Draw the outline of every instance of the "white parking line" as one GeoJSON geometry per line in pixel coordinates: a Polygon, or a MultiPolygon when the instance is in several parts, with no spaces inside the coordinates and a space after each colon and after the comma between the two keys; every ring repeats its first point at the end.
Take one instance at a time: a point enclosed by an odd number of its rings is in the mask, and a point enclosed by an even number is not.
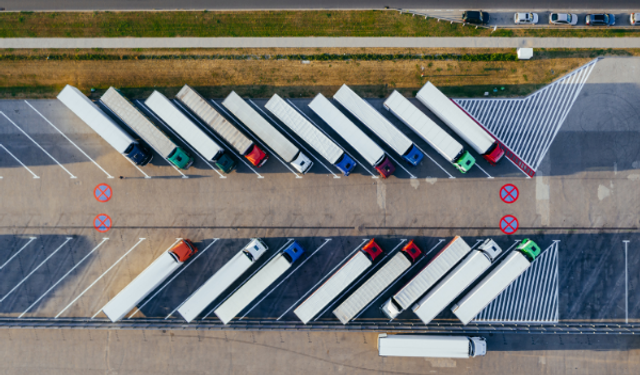
{"type": "Polygon", "coordinates": [[[415,147],[417,148],[426,156],[443,171],[450,177],[448,178],[454,179],[456,178],[449,173],[438,163],[428,154],[417,145],[414,142],[415,147]]]}
{"type": "MultiPolygon", "coordinates": [[[[271,148],[267,147],[265,143],[260,140],[258,137],[253,138],[267,150],[276,158],[291,172],[298,178],[303,178],[302,176],[298,175],[295,171],[291,169],[289,165],[281,159],[279,155],[272,150],[271,148]]],[[[226,114],[229,119],[233,119],[236,125],[240,127],[250,134],[253,134],[238,120],[236,120],[234,116],[230,115],[225,109],[218,105],[212,98],[209,102],[221,111],[226,114]]]]}
{"type": "Polygon", "coordinates": [[[76,179],[77,177],[75,176],[70,172],[61,164],[54,158],[41,146],[14,122],[3,112],[0,111],[0,115],[1,114],[13,125],[19,130],[28,138],[39,148],[48,156],[60,166],[63,170],[69,174],[72,179],[76,179]]]}
{"type": "Polygon", "coordinates": [[[357,247],[346,257],[311,288],[298,300],[281,315],[276,321],[278,321],[292,309],[303,299],[313,291],[315,290],[317,286],[331,275],[332,275],[335,270],[353,256],[369,239],[364,239],[362,243],[357,247]]]}
{"type": "Polygon", "coordinates": [[[115,178],[111,175],[105,170],[85,152],[55,126],[44,116],[36,109],[26,100],[24,102],[48,123],[66,139],[73,145],[84,155],[94,164],[102,171],[106,174],[108,179],[112,179],[115,178]]]}
{"type": "MultiPolygon", "coordinates": [[[[183,173],[172,163],[166,158],[163,158],[168,164],[170,166],[178,172],[182,177],[183,178],[190,178],[187,176],[183,173]]],[[[101,109],[104,109],[113,115],[113,116],[118,117],[111,109],[105,106],[101,109]]],[[[153,149],[157,154],[161,156],[162,155],[154,146],[149,143],[146,144],[153,149]]],[[[143,172],[138,168],[146,177],[144,178],[151,178],[143,172]]]]}
{"type": "Polygon", "coordinates": [[[282,127],[271,117],[251,100],[247,98],[247,101],[251,104],[258,110],[267,118],[269,119],[271,123],[281,129],[281,131],[287,135],[291,141],[296,143],[299,147],[306,151],[310,158],[314,159],[336,178],[341,178],[337,175],[318,158],[314,155],[306,148],[302,144],[297,142],[293,136],[282,127]]]}
{"type": "Polygon", "coordinates": [[[19,314],[18,319],[21,318],[33,307],[53,289],[75,269],[85,260],[92,254],[105,242],[110,238],[103,238],[102,242],[101,242],[92,250],[86,255],[77,263],[63,276],[53,285],[45,292],[34,302],[20,315],[19,314]]]}
{"type": "MultiPolygon", "coordinates": [[[[338,145],[341,145],[332,138],[321,128],[314,122],[313,122],[309,116],[308,116],[301,110],[296,106],[294,104],[290,99],[286,99],[286,101],[311,123],[319,130],[325,134],[328,138],[338,145]]],[[[368,169],[364,166],[364,164],[350,154],[345,150],[343,149],[344,152],[352,159],[356,162],[374,178],[379,178],[379,176],[373,173],[368,169]]]]}
{"type": "Polygon", "coordinates": [[[153,117],[159,122],[163,124],[166,129],[173,134],[176,138],[181,140],[190,150],[202,160],[223,179],[226,179],[227,177],[221,173],[215,168],[198,152],[172,129],[154,113],[146,107],[142,101],[136,100],[137,103],[143,108],[153,117]]]}
{"type": "Polygon", "coordinates": [[[627,258],[628,252],[628,245],[630,241],[628,240],[624,240],[623,242],[625,246],[625,321],[628,325],[628,318],[629,320],[628,313],[628,256],[627,258]]]}
{"type": "Polygon", "coordinates": [[[1,147],[11,156],[28,171],[32,175],[34,179],[39,179],[40,177],[38,176],[32,171],[8,150],[4,145],[0,144],[0,148],[1,147]]]}
{"type": "Polygon", "coordinates": [[[2,269],[13,259],[21,252],[32,242],[37,238],[35,237],[29,237],[30,239],[27,243],[14,254],[1,266],[0,265],[0,270],[2,269]]]}
{"type": "Polygon", "coordinates": [[[478,162],[476,162],[475,165],[476,166],[485,174],[488,176],[488,179],[492,179],[495,178],[490,175],[481,167],[480,166],[478,162]]]}
{"type": "Polygon", "coordinates": [[[187,264],[182,267],[179,272],[178,272],[161,287],[149,298],[130,315],[127,319],[130,319],[143,308],[154,298],[163,290],[177,277],[183,272],[192,264],[193,264],[198,257],[203,254],[214,244],[220,239],[215,237],[212,242],[208,245],[201,251],[187,264]]]}
{"type": "Polygon", "coordinates": [[[61,315],[80,298],[103,277],[113,268],[142,242],[147,238],[139,238],[139,241],[130,249],[123,255],[119,259],[94,281],[70,303],[61,311],[53,318],[56,319],[61,315]]]}
{"type": "Polygon", "coordinates": [[[398,282],[404,276],[411,270],[415,267],[429,254],[439,246],[445,240],[441,238],[438,243],[430,250],[419,260],[413,264],[404,272],[399,276],[384,290],[380,293],[364,308],[351,320],[355,320],[363,313],[376,301],[398,282]]]}
{"type": "MultiPolygon", "coordinates": [[[[193,115],[176,99],[172,101],[179,107],[183,110],[183,112],[193,119],[196,122],[201,124],[202,128],[204,128],[208,133],[222,144],[225,145],[225,143],[210,129],[208,125],[204,124],[201,120],[197,118],[193,115]]],[[[232,153],[250,169],[261,179],[265,178],[257,172],[245,159],[245,157],[236,152],[232,146],[227,149],[232,153]]]]}
{"type": "Polygon", "coordinates": [[[281,253],[284,248],[294,241],[293,239],[288,239],[286,243],[278,250],[265,262],[255,271],[247,278],[245,280],[242,284],[237,287],[222,301],[216,306],[207,313],[202,319],[203,320],[209,316],[213,312],[221,305],[240,288],[250,279],[266,265],[272,259],[277,255],[281,253]]]}
{"type": "Polygon", "coordinates": [[[325,239],[325,242],[321,245],[312,253],[297,267],[292,271],[274,287],[248,311],[240,318],[237,320],[242,320],[266,298],[273,292],[285,281],[302,266],[316,253],[329,242],[333,239],[325,239]]]}
{"type": "Polygon", "coordinates": [[[65,242],[61,245],[41,262],[38,266],[34,269],[25,277],[10,291],[4,296],[0,299],[0,303],[2,302],[10,295],[21,285],[34,273],[43,265],[65,245],[71,240],[74,238],[70,237],[67,237],[65,242]]]}
{"type": "Polygon", "coordinates": [[[417,177],[411,173],[401,164],[394,159],[392,158],[390,154],[385,152],[385,153],[388,157],[390,159],[398,166],[403,169],[406,173],[408,173],[411,179],[416,179],[417,177]]]}
{"type": "MultiPolygon", "coordinates": [[[[316,317],[313,321],[315,322],[317,320],[334,306],[340,298],[342,296],[346,295],[354,288],[358,281],[354,281],[351,286],[347,290],[342,292],[319,314],[316,317]]],[[[400,243],[389,252],[385,253],[381,259],[377,263],[378,265],[381,264],[382,260],[393,253],[405,242],[408,240],[403,238],[400,243]]],[[[359,277],[360,281],[364,279],[373,271],[380,268],[374,266],[369,269],[366,273],[359,277]]]]}
{"type": "Polygon", "coordinates": [[[145,176],[145,179],[149,179],[152,177],[148,175],[143,171],[130,159],[124,155],[123,154],[119,154],[121,155],[128,161],[139,171],[145,176]]]}

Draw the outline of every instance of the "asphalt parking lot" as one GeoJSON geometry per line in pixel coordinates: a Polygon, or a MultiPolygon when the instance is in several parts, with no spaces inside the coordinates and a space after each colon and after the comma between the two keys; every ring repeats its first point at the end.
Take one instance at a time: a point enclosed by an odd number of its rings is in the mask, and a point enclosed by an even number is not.
{"type": "MultiPolygon", "coordinates": [[[[640,104],[630,98],[639,97],[636,71],[640,68],[639,59],[611,58],[598,62],[534,178],[528,178],[506,159],[493,168],[474,154],[481,167],[462,175],[385,110],[380,110],[433,159],[426,158],[416,169],[404,163],[390,179],[373,178],[371,166],[360,164],[351,176],[345,177],[306,146],[316,164],[306,176],[296,175],[274,157],[258,170],[239,161],[237,170],[226,176],[197,158],[194,167],[184,172],[177,171],[157,155],[149,166],[138,168],[116,152],[57,101],[0,101],[0,194],[3,198],[0,216],[0,242],[6,254],[0,273],[0,310],[5,317],[101,317],[100,308],[178,238],[192,238],[202,250],[169,285],[143,303],[135,317],[165,318],[251,237],[264,237],[273,253],[292,238],[298,239],[308,253],[277,288],[270,289],[243,313],[245,319],[293,320],[290,307],[367,238],[379,238],[385,251],[392,252],[405,239],[416,238],[421,249],[429,251],[441,240],[460,234],[471,243],[490,236],[506,249],[518,239],[531,236],[544,250],[558,240],[559,321],[638,321],[637,271],[639,158],[637,116],[640,104]],[[506,237],[498,229],[500,218],[507,213],[518,217],[520,228],[516,235],[506,237]],[[508,205],[500,201],[499,190],[507,182],[517,186],[521,195],[516,203],[508,205]],[[110,184],[114,196],[106,203],[97,202],[92,193],[100,182],[110,184]],[[92,225],[97,214],[109,214],[114,228],[99,234],[92,225]]],[[[297,99],[290,101],[358,160],[362,158],[306,108],[307,99],[297,99]]],[[[375,303],[357,319],[367,322],[382,319],[375,303]]],[[[318,322],[335,320],[329,311],[318,318],[318,322]]],[[[252,103],[261,109],[266,99],[254,99],[252,103]]],[[[420,268],[418,264],[403,277],[409,278],[420,268]]],[[[402,321],[412,322],[416,319],[406,312],[402,321]]],[[[400,157],[378,142],[398,162],[400,157]]],[[[381,98],[369,102],[381,109],[381,98]]],[[[452,318],[444,313],[440,318],[444,321],[452,318]]],[[[378,300],[387,299],[392,288],[378,300]]]]}

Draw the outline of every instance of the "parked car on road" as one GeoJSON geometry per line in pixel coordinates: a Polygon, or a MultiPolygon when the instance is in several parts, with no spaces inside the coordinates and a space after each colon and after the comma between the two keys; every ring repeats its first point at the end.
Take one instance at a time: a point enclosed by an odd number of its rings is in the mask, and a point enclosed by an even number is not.
{"type": "Polygon", "coordinates": [[[576,25],[578,21],[578,17],[577,14],[557,13],[551,13],[549,19],[549,23],[551,24],[562,25],[576,25]]]}
{"type": "Polygon", "coordinates": [[[585,18],[586,25],[591,26],[611,26],[615,25],[615,15],[611,14],[588,14],[585,18]]]}
{"type": "Polygon", "coordinates": [[[487,12],[477,11],[465,11],[462,15],[462,21],[466,23],[479,24],[483,25],[484,24],[488,24],[490,18],[488,13],[487,12]]]}
{"type": "Polygon", "coordinates": [[[633,25],[640,25],[640,13],[632,13],[630,16],[630,24],[633,25]]]}
{"type": "Polygon", "coordinates": [[[528,13],[518,12],[520,13],[515,13],[514,18],[515,25],[516,24],[537,24],[539,19],[539,18],[537,13],[528,13]]]}

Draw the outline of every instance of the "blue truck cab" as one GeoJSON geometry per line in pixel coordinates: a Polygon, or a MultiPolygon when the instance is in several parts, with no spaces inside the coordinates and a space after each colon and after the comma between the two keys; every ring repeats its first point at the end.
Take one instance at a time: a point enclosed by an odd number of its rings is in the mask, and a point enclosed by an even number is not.
{"type": "Polygon", "coordinates": [[[342,171],[345,176],[348,176],[351,172],[356,166],[357,165],[354,160],[345,153],[344,152],[342,156],[334,165],[341,171],[342,171]]]}
{"type": "Polygon", "coordinates": [[[414,166],[417,166],[423,159],[424,158],[424,154],[419,150],[415,144],[414,143],[411,147],[403,157],[404,159],[414,166]]]}
{"type": "Polygon", "coordinates": [[[284,257],[288,260],[290,264],[294,263],[304,252],[304,250],[295,240],[290,246],[286,248],[283,252],[284,257]]]}
{"type": "Polygon", "coordinates": [[[147,149],[141,145],[137,143],[132,143],[125,152],[127,157],[133,161],[137,165],[143,166],[149,163],[153,159],[153,154],[147,149]]]}

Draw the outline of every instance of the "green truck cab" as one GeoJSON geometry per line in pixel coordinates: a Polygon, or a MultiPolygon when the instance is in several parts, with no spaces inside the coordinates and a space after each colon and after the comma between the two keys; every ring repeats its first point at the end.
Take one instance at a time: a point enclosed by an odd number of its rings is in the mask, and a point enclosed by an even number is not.
{"type": "Polygon", "coordinates": [[[529,239],[524,239],[516,248],[517,251],[519,251],[529,258],[531,262],[540,254],[541,250],[537,244],[533,241],[529,239]]]}
{"type": "Polygon", "coordinates": [[[473,166],[475,163],[475,159],[468,151],[464,151],[461,156],[460,156],[455,160],[453,164],[461,173],[465,173],[469,171],[473,166]]]}
{"type": "Polygon", "coordinates": [[[180,147],[176,147],[173,152],[169,155],[167,159],[178,168],[185,170],[187,169],[193,164],[194,160],[189,154],[180,147]]]}

